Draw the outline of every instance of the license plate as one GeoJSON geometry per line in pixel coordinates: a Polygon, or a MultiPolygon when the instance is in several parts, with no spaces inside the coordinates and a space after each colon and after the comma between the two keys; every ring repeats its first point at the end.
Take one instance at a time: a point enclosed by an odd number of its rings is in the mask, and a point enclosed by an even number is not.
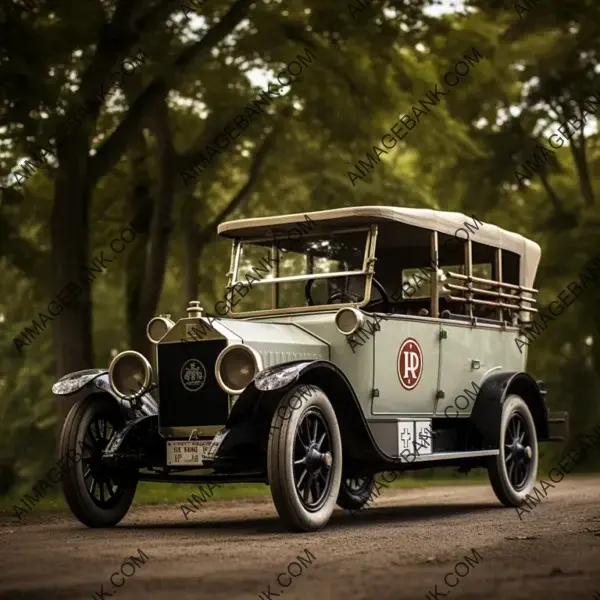
{"type": "Polygon", "coordinates": [[[189,441],[167,441],[167,465],[172,466],[201,466],[203,463],[203,459],[206,451],[211,444],[211,440],[193,440],[189,441]]]}

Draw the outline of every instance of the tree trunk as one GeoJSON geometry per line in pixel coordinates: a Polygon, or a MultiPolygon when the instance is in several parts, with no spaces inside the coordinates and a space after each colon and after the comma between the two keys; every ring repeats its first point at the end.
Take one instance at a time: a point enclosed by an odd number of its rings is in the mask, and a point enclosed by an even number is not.
{"type": "Polygon", "coordinates": [[[156,140],[158,156],[158,173],[157,196],[150,225],[150,233],[141,293],[133,327],[133,339],[136,346],[144,355],[150,358],[152,347],[146,336],[145,330],[148,322],[156,313],[163,285],[167,262],[169,241],[172,228],[172,209],[174,196],[175,156],[169,123],[168,107],[166,97],[168,90],[164,89],[163,97],[156,109],[152,124],[156,140]]]}
{"type": "Polygon", "coordinates": [[[192,191],[187,192],[182,206],[181,223],[184,247],[184,263],[183,267],[184,279],[184,298],[183,315],[189,304],[190,300],[198,300],[199,280],[198,266],[200,258],[197,241],[197,229],[195,209],[197,202],[192,188],[192,191]]]}
{"type": "MultiPolygon", "coordinates": [[[[53,209],[51,220],[52,255],[51,264],[53,290],[51,299],[63,305],[63,309],[52,321],[57,374],[61,376],[70,372],[93,367],[92,328],[92,307],[89,280],[84,267],[90,267],[88,216],[90,197],[90,189],[87,180],[87,163],[88,149],[84,137],[70,141],[69,148],[59,150],[60,165],[56,173],[53,209]]],[[[57,401],[57,431],[61,430],[64,419],[74,401],[60,397],[57,401]]],[[[59,308],[53,304],[53,311],[58,312],[59,308]]]]}
{"type": "Polygon", "coordinates": [[[128,332],[129,347],[145,354],[147,347],[147,338],[141,339],[137,318],[142,294],[143,282],[143,277],[146,267],[147,249],[154,204],[151,194],[151,177],[148,164],[149,158],[149,150],[143,132],[139,131],[134,138],[131,156],[131,164],[133,183],[133,190],[131,198],[131,207],[137,235],[136,243],[132,245],[128,256],[126,268],[126,316],[128,332]]]}

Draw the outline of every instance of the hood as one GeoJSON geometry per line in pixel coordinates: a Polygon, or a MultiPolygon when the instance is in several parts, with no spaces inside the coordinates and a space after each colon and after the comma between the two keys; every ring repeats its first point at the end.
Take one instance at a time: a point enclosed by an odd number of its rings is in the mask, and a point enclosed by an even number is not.
{"type": "Polygon", "coordinates": [[[330,360],[329,344],[297,324],[287,323],[277,323],[226,318],[220,319],[197,317],[180,319],[159,344],[177,343],[221,339],[226,339],[228,344],[246,344],[260,354],[264,368],[282,363],[299,360],[330,360]]]}

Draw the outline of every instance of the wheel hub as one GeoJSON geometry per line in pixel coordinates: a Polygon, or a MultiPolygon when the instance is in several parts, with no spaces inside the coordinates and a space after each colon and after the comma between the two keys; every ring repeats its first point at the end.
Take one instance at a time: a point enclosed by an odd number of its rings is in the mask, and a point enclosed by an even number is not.
{"type": "Polygon", "coordinates": [[[97,440],[94,444],[91,454],[89,466],[95,479],[101,482],[107,482],[110,478],[109,469],[102,459],[104,450],[107,444],[106,440],[97,440]]]}
{"type": "Polygon", "coordinates": [[[517,458],[525,458],[530,459],[532,456],[532,450],[530,446],[525,446],[518,441],[515,441],[510,447],[511,451],[514,453],[517,458]]]}
{"type": "Polygon", "coordinates": [[[312,473],[318,470],[323,466],[329,467],[333,464],[332,456],[330,452],[322,453],[316,449],[317,444],[311,444],[307,452],[306,457],[306,463],[308,470],[312,473]]]}

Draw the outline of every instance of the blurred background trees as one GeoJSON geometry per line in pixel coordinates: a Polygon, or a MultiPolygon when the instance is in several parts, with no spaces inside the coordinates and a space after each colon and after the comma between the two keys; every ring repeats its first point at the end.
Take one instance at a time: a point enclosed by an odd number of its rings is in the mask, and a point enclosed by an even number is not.
{"type": "MultiPolygon", "coordinates": [[[[222,292],[229,259],[229,244],[215,237],[219,220],[365,204],[385,204],[461,211],[535,239],[544,249],[537,284],[542,305],[577,277],[584,262],[599,252],[600,226],[595,174],[600,171],[596,115],[530,179],[520,183],[514,174],[544,138],[569,117],[579,113],[582,101],[600,92],[598,59],[600,6],[591,0],[546,0],[519,15],[513,3],[470,0],[457,6],[426,0],[379,0],[370,4],[314,0],[208,0],[204,3],[166,0],[42,0],[28,5],[6,0],[0,9],[0,268],[0,495],[26,484],[52,461],[55,431],[70,403],[52,400],[52,380],[72,370],[106,365],[117,352],[131,346],[146,353],[145,324],[158,311],[181,315],[189,300],[199,298],[209,313],[222,292]],[[367,177],[352,186],[347,173],[369,148],[473,47],[485,57],[367,177]],[[274,75],[308,48],[316,56],[295,82],[205,170],[188,186],[180,173],[194,164],[208,142],[274,79],[274,75]],[[100,277],[84,285],[77,309],[57,317],[19,355],[13,340],[70,280],[82,282],[81,271],[133,219],[141,233],[100,277]],[[100,100],[98,94],[121,64],[142,49],[148,58],[100,100]],[[70,127],[69,137],[41,164],[38,149],[70,127]],[[17,181],[23,160],[37,157],[39,166],[26,181],[17,181]]],[[[550,407],[570,411],[575,432],[598,421],[600,303],[597,286],[589,286],[584,295],[547,329],[530,350],[530,371],[548,383],[550,407]]]]}

